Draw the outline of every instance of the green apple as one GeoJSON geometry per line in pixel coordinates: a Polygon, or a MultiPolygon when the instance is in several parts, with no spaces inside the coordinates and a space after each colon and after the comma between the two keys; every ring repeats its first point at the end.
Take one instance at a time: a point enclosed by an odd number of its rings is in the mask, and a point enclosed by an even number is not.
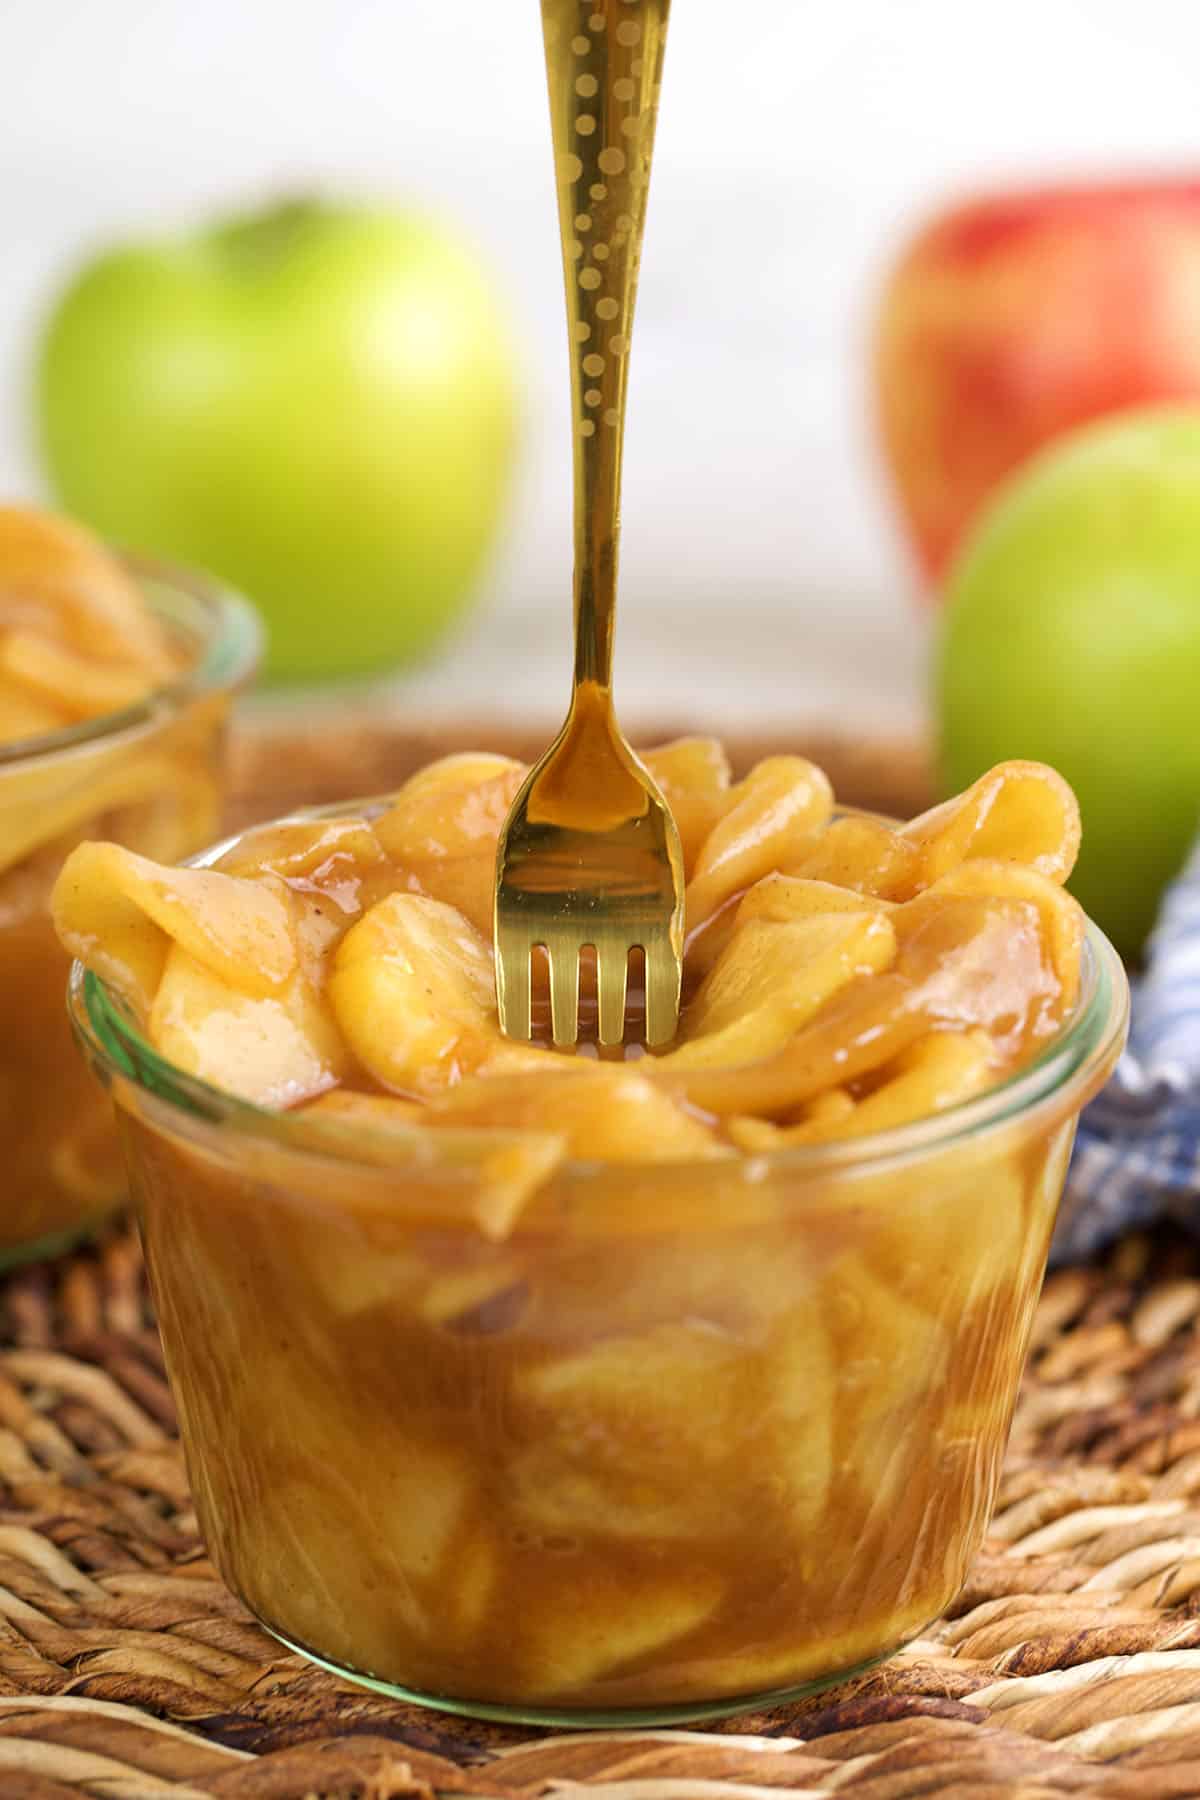
{"type": "Polygon", "coordinates": [[[1073,434],[1027,463],[983,515],[951,571],[936,676],[941,775],[949,791],[960,788],[996,761],[1011,757],[1040,759],[1057,766],[1078,792],[1083,817],[1083,849],[1071,888],[1123,952],[1135,957],[1152,925],[1163,888],[1179,869],[1200,824],[1200,409],[1164,408],[1111,419],[1073,434]]]}
{"type": "Polygon", "coordinates": [[[170,241],[115,249],[81,270],[54,307],[43,333],[36,375],[36,405],[45,465],[62,506],[115,542],[211,570],[256,600],[270,628],[269,675],[307,680],[378,670],[424,652],[464,608],[500,521],[513,461],[516,405],[513,345],[488,276],[465,246],[426,218],[379,208],[302,200],[170,241]]]}

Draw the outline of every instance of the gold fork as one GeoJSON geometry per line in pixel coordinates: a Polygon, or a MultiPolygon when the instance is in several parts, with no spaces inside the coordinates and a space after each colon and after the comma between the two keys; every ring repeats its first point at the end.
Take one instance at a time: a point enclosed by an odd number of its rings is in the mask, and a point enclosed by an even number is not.
{"type": "Polygon", "coordinates": [[[669,0],[543,0],[543,21],[567,299],[574,436],[575,658],[572,701],[562,731],[519,791],[499,840],[494,920],[497,991],[501,1027],[512,1038],[531,1036],[531,954],[542,945],[548,957],[553,1040],[561,1046],[577,1040],[580,954],[590,946],[596,959],[599,1041],[608,1046],[624,1038],[629,952],[641,948],[645,971],[645,1038],[653,1046],[670,1040],[677,1028],[682,969],[684,873],[679,836],[667,803],[619,730],[612,702],[611,680],[626,379],[669,0]]]}

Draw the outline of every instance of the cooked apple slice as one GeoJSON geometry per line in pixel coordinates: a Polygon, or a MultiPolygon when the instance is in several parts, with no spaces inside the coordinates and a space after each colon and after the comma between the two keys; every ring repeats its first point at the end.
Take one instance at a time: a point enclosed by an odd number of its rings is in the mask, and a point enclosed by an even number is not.
{"type": "Polygon", "coordinates": [[[810,1021],[774,1052],[733,1067],[681,1067],[668,1058],[647,1059],[647,1074],[693,1105],[721,1116],[744,1115],[778,1117],[809,1101],[829,1085],[845,1085],[873,1075],[933,1028],[984,1029],[993,1037],[999,1067],[1053,1029],[1062,988],[1045,952],[1037,909],[1027,901],[946,897],[940,906],[916,918],[911,933],[901,930],[899,911],[887,915],[897,930],[898,951],[894,963],[883,971],[840,988],[810,1021]]]}
{"type": "Polygon", "coordinates": [[[78,722],[103,713],[125,710],[146,695],[148,680],[143,668],[128,664],[102,663],[78,654],[66,647],[30,631],[11,631],[0,635],[0,670],[6,678],[23,686],[29,694],[55,709],[64,722],[78,722]]]}
{"type": "Polygon", "coordinates": [[[513,1390],[516,1442],[506,1475],[513,1509],[529,1527],[545,1532],[639,1540],[693,1541],[730,1530],[730,1485],[736,1448],[755,1398],[743,1345],[701,1321],[669,1322],[644,1332],[606,1339],[582,1350],[515,1373],[513,1390]]]}
{"type": "Polygon", "coordinates": [[[1060,884],[1069,877],[1079,850],[1081,827],[1078,804],[1070,785],[1054,770],[1038,762],[1013,761],[997,765],[963,792],[903,826],[901,835],[920,852],[923,883],[931,883],[966,860],[981,858],[1013,860],[1060,884]]]}
{"type": "Polygon", "coordinates": [[[824,773],[801,757],[779,756],[762,760],[732,793],[729,806],[700,849],[686,896],[686,916],[689,933],[718,909],[727,899],[799,854],[828,819],[832,805],[832,791],[824,773]]]}
{"type": "Polygon", "coordinates": [[[804,1233],[798,1235],[787,1182],[744,1180],[741,1163],[707,1164],[698,1180],[655,1180],[656,1164],[631,1168],[627,1185],[597,1178],[593,1201],[584,1190],[552,1218],[537,1213],[530,1224],[557,1226],[557,1217],[571,1211],[572,1236],[563,1235],[552,1264],[539,1274],[535,1236],[531,1237],[531,1277],[536,1283],[536,1326],[546,1353],[580,1354],[593,1340],[608,1341],[619,1328],[622,1340],[640,1343],[653,1331],[685,1322],[716,1339],[758,1351],[799,1305],[813,1311],[825,1269],[854,1239],[853,1209],[813,1195],[804,1233]],[[765,1189],[774,1203],[774,1216],[756,1202],[765,1189]],[[655,1192],[666,1194],[663,1209],[654,1213],[655,1192]]]}
{"type": "Polygon", "coordinates": [[[802,1290],[793,1293],[793,1305],[774,1322],[767,1341],[766,1370],[759,1403],[766,1441],[762,1449],[763,1466],[771,1471],[771,1498],[780,1518],[802,1539],[813,1532],[827,1506],[833,1485],[835,1464],[835,1422],[844,1400],[827,1330],[819,1318],[817,1297],[802,1290]]]}
{"type": "MultiPolygon", "coordinates": [[[[312,1178],[289,1183],[287,1242],[288,1291],[292,1307],[304,1317],[315,1342],[322,1342],[341,1320],[377,1313],[379,1330],[395,1330],[407,1313],[415,1312],[430,1278],[430,1268],[407,1221],[398,1217],[394,1192],[372,1211],[356,1204],[357,1171],[348,1170],[331,1183],[329,1165],[311,1160],[312,1178]]],[[[278,1183],[277,1158],[274,1172],[269,1154],[252,1160],[244,1172],[248,1178],[278,1183]]],[[[301,1133],[296,1141],[307,1148],[309,1142],[301,1133]]],[[[303,1119],[308,1107],[290,1116],[303,1119]]],[[[310,1174],[309,1158],[305,1160],[304,1177],[310,1174]]]]}
{"type": "MultiPolygon", "coordinates": [[[[357,1659],[364,1630],[376,1653],[394,1654],[412,1631],[436,1642],[442,1630],[441,1587],[452,1576],[455,1549],[471,1507],[472,1486],[466,1463],[451,1449],[420,1442],[412,1434],[377,1436],[365,1447],[351,1427],[331,1432],[329,1415],[317,1415],[317,1430],[306,1431],[307,1413],[295,1408],[292,1441],[305,1473],[290,1480],[276,1473],[244,1527],[257,1546],[253,1557],[244,1545],[239,1552],[249,1577],[244,1590],[276,1601],[265,1610],[302,1640],[326,1643],[341,1636],[347,1661],[357,1659]],[[354,1471],[366,1449],[372,1476],[366,1483],[354,1471]],[[379,1496],[386,1495],[386,1510],[379,1511],[379,1496]]],[[[278,1442],[293,1420],[279,1418],[268,1413],[264,1440],[278,1442]]]]}
{"type": "Polygon", "coordinates": [[[462,1532],[449,1561],[447,1574],[438,1582],[436,1609],[440,1627],[444,1623],[459,1640],[469,1644],[484,1628],[501,1577],[501,1567],[494,1541],[477,1523],[472,1529],[462,1532]]]}
{"type": "MultiPolygon", "coordinates": [[[[401,1570],[393,1568],[385,1551],[377,1546],[373,1557],[345,1553],[356,1523],[364,1544],[375,1540],[378,1522],[361,1517],[362,1487],[350,1453],[345,1464],[330,1463],[327,1446],[295,1472],[280,1467],[278,1455],[266,1466],[253,1467],[244,1453],[248,1427],[242,1420],[243,1480],[259,1499],[241,1515],[236,1541],[227,1547],[222,1558],[226,1576],[258,1611],[299,1643],[321,1643],[330,1656],[373,1664],[415,1637],[420,1642],[430,1633],[430,1610],[401,1570]],[[389,1576],[384,1603],[380,1598],[381,1566],[389,1576]]],[[[265,1442],[281,1436],[279,1417],[263,1417],[261,1435],[265,1442]]],[[[214,1445],[220,1437],[214,1424],[214,1445]]]]}
{"type": "Polygon", "coordinates": [[[823,1124],[822,1136],[828,1139],[884,1130],[941,1112],[978,1094],[993,1081],[999,1059],[989,1034],[979,1029],[966,1031],[943,1030],[930,1032],[902,1052],[880,1072],[879,1084],[841,1119],[829,1119],[823,1124]]]}
{"type": "Polygon", "coordinates": [[[939,1112],[981,1093],[995,1078],[999,1057],[991,1038],[982,1030],[958,1031],[932,1030],[898,1053],[893,1062],[878,1072],[878,1085],[858,1102],[842,1088],[830,1088],[803,1107],[796,1123],[782,1127],[749,1116],[727,1120],[726,1133],[738,1147],[751,1152],[769,1152],[883,1131],[939,1112]]]}
{"type": "Polygon", "coordinates": [[[888,911],[893,903],[881,900],[875,895],[826,881],[773,872],[757,882],[746,892],[737,905],[735,920],[737,929],[757,920],[779,923],[790,923],[833,914],[876,914],[888,911]]]}
{"type": "Polygon", "coordinates": [[[1046,941],[1041,911],[1034,900],[986,894],[941,895],[937,905],[924,912],[917,904],[909,917],[896,919],[900,948],[897,963],[911,979],[910,1008],[934,1025],[985,1029],[994,1041],[997,1068],[1012,1062],[1056,1031],[1063,1015],[1063,984],[1051,959],[1053,947],[1046,941]]]}
{"type": "Polygon", "coordinates": [[[145,605],[137,585],[98,538],[74,522],[29,506],[0,505],[0,610],[7,626],[61,642],[84,657],[134,663],[146,673],[147,684],[169,678],[178,668],[156,619],[145,605]]]}
{"type": "MultiPolygon", "coordinates": [[[[332,1126],[345,1143],[345,1133],[351,1132],[355,1157],[376,1167],[413,1163],[419,1166],[440,1162],[444,1169],[470,1167],[472,1174],[468,1211],[487,1238],[498,1242],[509,1235],[530,1201],[567,1154],[566,1140],[559,1132],[514,1129],[508,1121],[503,1129],[474,1131],[466,1127],[451,1143],[443,1133],[432,1137],[426,1129],[433,1119],[429,1107],[418,1102],[337,1089],[316,1098],[297,1115],[316,1127],[332,1126]]],[[[428,1317],[442,1317],[437,1304],[421,1308],[428,1317]]],[[[481,1303],[487,1296],[481,1292],[462,1306],[481,1303]]],[[[512,1279],[506,1272],[498,1279],[501,1287],[512,1279]]],[[[456,1305],[451,1291],[446,1300],[447,1308],[456,1305]]],[[[343,1203],[354,1205],[348,1193],[343,1203]]]]}
{"type": "Polygon", "coordinates": [[[741,896],[735,895],[689,936],[686,946],[685,977],[695,982],[707,975],[728,946],[736,932],[755,919],[785,924],[823,914],[878,911],[891,905],[870,894],[839,887],[827,881],[805,879],[776,872],[763,876],[741,896]]]}
{"type": "Polygon", "coordinates": [[[219,977],[179,944],[171,945],[148,1019],[150,1040],[173,1064],[221,1089],[265,1107],[287,1108],[336,1083],[345,1072],[345,1050],[333,1020],[315,989],[299,975],[281,989],[256,995],[219,977]]]}
{"type": "Polygon", "coordinates": [[[471,753],[444,758],[426,767],[398,791],[389,810],[376,821],[375,832],[387,855],[402,870],[414,876],[423,892],[459,910],[485,939],[491,938],[496,848],[501,827],[527,771],[525,766],[506,757],[471,753]]]}
{"type": "Polygon", "coordinates": [[[856,1101],[844,1088],[835,1086],[825,1090],[797,1109],[793,1124],[782,1125],[748,1116],[732,1118],[726,1121],[726,1131],[732,1142],[742,1149],[754,1153],[764,1153],[818,1142],[827,1137],[846,1134],[838,1128],[848,1128],[856,1112],[856,1101]]]}
{"type": "Polygon", "coordinates": [[[265,874],[281,877],[289,886],[293,934],[308,976],[319,984],[324,978],[326,959],[346,931],[369,908],[401,882],[367,820],[349,815],[343,819],[285,821],[247,834],[215,865],[223,872],[257,880],[265,874]]]}
{"type": "Polygon", "coordinates": [[[274,872],[290,882],[309,883],[324,890],[334,888],[350,878],[358,878],[386,863],[387,857],[370,823],[364,817],[352,816],[318,820],[287,820],[248,832],[224,854],[216,866],[225,873],[253,877],[264,871],[274,872]]]}
{"type": "Polygon", "coordinates": [[[865,815],[851,815],[834,820],[803,852],[780,866],[788,875],[830,884],[887,900],[902,900],[915,893],[921,884],[922,859],[917,848],[884,822],[865,815]]]}
{"type": "Polygon", "coordinates": [[[516,1073],[484,1073],[432,1099],[428,1115],[431,1124],[500,1128],[557,1135],[574,1156],[597,1161],[652,1162],[707,1160],[724,1154],[707,1125],[677,1106],[664,1091],[647,1080],[635,1066],[593,1062],[563,1063],[551,1051],[534,1051],[534,1063],[523,1062],[516,1073]]]}
{"type": "Polygon", "coordinates": [[[824,1505],[831,1474],[833,1381],[827,1337],[799,1275],[792,1285],[790,1309],[770,1328],[759,1321],[758,1345],[702,1314],[685,1316],[630,1335],[609,1338],[520,1372],[514,1379],[517,1439],[527,1446],[515,1452],[509,1467],[516,1509],[540,1530],[635,1539],[698,1541],[735,1532],[738,1507],[768,1506],[797,1526],[812,1522],[824,1505]]]}
{"type": "Polygon", "coordinates": [[[524,1316],[529,1294],[524,1263],[515,1255],[491,1253],[485,1260],[464,1261],[460,1268],[435,1272],[428,1270],[416,1308],[423,1319],[461,1335],[491,1337],[506,1330],[524,1316]]]}
{"type": "Polygon", "coordinates": [[[126,852],[109,845],[84,844],[74,850],[63,865],[50,898],[55,928],[64,948],[118,991],[144,1019],[150,1008],[162,974],[171,940],[158,922],[128,895],[124,881],[126,852]]]}
{"type": "Polygon", "coordinates": [[[723,747],[717,739],[696,736],[680,739],[645,752],[641,758],[666,800],[679,830],[686,873],[690,879],[702,846],[731,803],[731,770],[723,747]]]}
{"type": "Polygon", "coordinates": [[[753,918],[740,925],[684,1015],[681,1048],[655,1058],[659,1068],[716,1068],[747,1062],[776,1052],[838,991],[854,979],[879,972],[895,960],[896,934],[882,909],[818,915],[782,923],[753,918]]]}
{"type": "Polygon", "coordinates": [[[858,1487],[886,1507],[914,1454],[909,1430],[948,1377],[953,1340],[953,1304],[946,1301],[938,1280],[945,1270],[932,1264],[925,1268],[920,1286],[921,1298],[934,1301],[932,1311],[902,1293],[890,1267],[881,1277],[862,1255],[847,1255],[829,1271],[818,1303],[831,1337],[839,1400],[834,1416],[835,1452],[841,1466],[853,1472],[858,1487]]]}
{"type": "Polygon", "coordinates": [[[396,891],[370,909],[348,932],[336,952],[327,990],[336,1018],[355,1056],[376,1080],[391,1090],[430,1098],[482,1065],[525,1067],[542,1054],[510,1043],[501,1034],[496,1011],[493,955],[478,932],[456,908],[425,895],[396,891]]]}
{"type": "Polygon", "coordinates": [[[567,1139],[561,1133],[530,1131],[524,1132],[482,1154],[478,1166],[478,1183],[472,1210],[485,1236],[495,1240],[506,1239],[536,1195],[567,1156],[567,1139]]]}
{"type": "Polygon", "coordinates": [[[513,1626],[514,1647],[523,1685],[529,1697],[547,1702],[569,1696],[656,1652],[662,1653],[712,1618],[721,1602],[724,1586],[716,1571],[697,1567],[683,1571],[641,1572],[632,1584],[628,1573],[599,1566],[588,1569],[586,1581],[574,1582],[568,1606],[519,1610],[513,1626]]]}
{"type": "MultiPolygon", "coordinates": [[[[935,1166],[918,1171],[896,1170],[885,1188],[873,1184],[864,1197],[873,1219],[865,1262],[892,1294],[910,1305],[957,1323],[972,1298],[1002,1286],[1018,1286],[1029,1256],[1043,1256],[1052,1213],[1048,1207],[1035,1222],[1030,1214],[1027,1173],[1019,1154],[1000,1156],[994,1145],[966,1142],[942,1154],[935,1166]]],[[[1024,1292],[1035,1293],[1036,1287],[1026,1284],[1024,1292]]]]}
{"type": "Polygon", "coordinates": [[[394,1529],[388,1535],[397,1558],[415,1577],[438,1578],[445,1572],[446,1562],[469,1505],[473,1486],[466,1460],[452,1448],[418,1443],[402,1433],[385,1476],[393,1510],[394,1529]]]}
{"type": "Polygon", "coordinates": [[[972,858],[953,867],[895,913],[894,920],[899,935],[908,939],[923,921],[937,913],[948,901],[973,899],[985,903],[1026,902],[1035,908],[1040,924],[1045,958],[1053,969],[1060,987],[1061,1013],[1067,1012],[1076,1002],[1080,980],[1085,921],[1081,906],[1054,879],[1026,865],[994,858],[972,858]]]}
{"type": "Polygon", "coordinates": [[[44,696],[31,689],[0,668],[0,742],[10,743],[42,736],[62,730],[70,721],[63,711],[44,696]]]}
{"type": "Polygon", "coordinates": [[[214,870],[164,867],[113,843],[85,843],[75,849],[64,864],[52,901],[56,930],[67,949],[144,1004],[148,977],[152,974],[154,932],[162,952],[173,939],[220,982],[251,996],[275,995],[287,984],[298,965],[287,892],[275,877],[248,882],[214,870]]]}

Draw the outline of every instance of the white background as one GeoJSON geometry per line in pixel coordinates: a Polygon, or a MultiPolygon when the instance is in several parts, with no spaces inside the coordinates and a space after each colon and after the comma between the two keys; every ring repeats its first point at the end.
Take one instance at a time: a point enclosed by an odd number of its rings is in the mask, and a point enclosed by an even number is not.
{"type": "MultiPolygon", "coordinates": [[[[871,446],[866,341],[881,267],[922,211],[977,184],[1160,165],[1200,167],[1200,5],[1191,0],[675,0],[634,358],[627,460],[620,682],[627,712],[686,711],[717,720],[876,716],[903,726],[920,717],[924,634],[871,446]]],[[[557,709],[565,664],[569,552],[565,340],[536,0],[0,0],[0,489],[37,492],[23,397],[31,333],[54,280],[95,242],[159,229],[305,184],[389,193],[448,213],[491,261],[517,323],[525,354],[526,450],[514,521],[487,584],[487,605],[440,666],[406,684],[407,703],[427,709],[464,705],[497,688],[510,709],[557,709]]]]}

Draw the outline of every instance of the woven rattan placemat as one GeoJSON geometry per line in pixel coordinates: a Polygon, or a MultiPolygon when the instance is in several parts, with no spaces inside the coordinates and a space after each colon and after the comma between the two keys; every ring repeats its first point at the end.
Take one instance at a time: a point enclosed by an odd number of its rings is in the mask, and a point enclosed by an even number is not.
{"type": "MultiPolygon", "coordinates": [[[[846,1795],[855,1800],[993,1800],[1078,1794],[1146,1800],[1200,1795],[1200,1255],[1178,1236],[1129,1238],[1102,1265],[1058,1271],[1047,1283],[993,1528],[958,1602],[922,1641],[874,1672],[794,1706],[700,1731],[538,1736],[439,1717],[379,1698],[307,1666],[260,1630],[217,1580],[199,1541],[135,1238],[123,1229],[94,1250],[17,1273],[0,1286],[0,1800],[62,1800],[66,1795],[395,1800],[400,1796],[587,1794],[590,1800],[754,1800],[769,1794],[846,1795]]],[[[437,750],[496,740],[496,732],[386,732],[359,727],[313,736],[257,733],[237,745],[235,820],[389,787],[437,750]]],[[[913,811],[928,795],[924,760],[918,749],[809,740],[802,746],[828,767],[844,800],[889,811],[913,811]]],[[[739,766],[780,744],[735,746],[739,766]]]]}

